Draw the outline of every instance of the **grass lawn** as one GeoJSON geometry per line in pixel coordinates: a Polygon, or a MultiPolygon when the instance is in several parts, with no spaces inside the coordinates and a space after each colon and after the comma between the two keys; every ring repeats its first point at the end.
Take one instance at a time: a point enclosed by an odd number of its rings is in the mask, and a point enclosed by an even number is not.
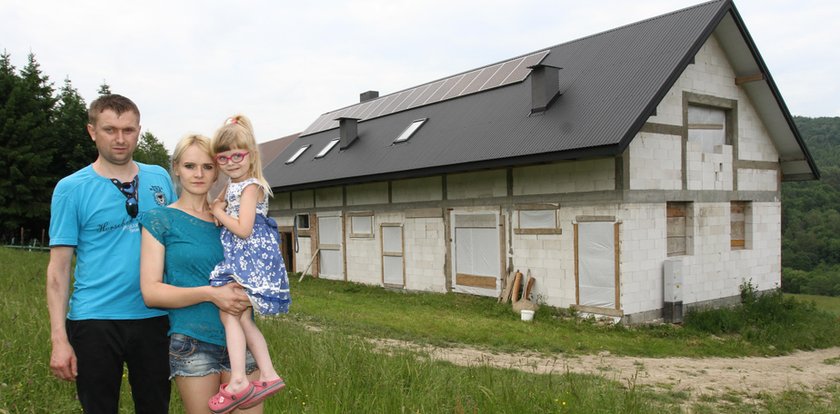
{"type": "MultiPolygon", "coordinates": [[[[709,355],[738,357],[776,352],[772,335],[753,341],[738,333],[714,334],[690,327],[656,326],[630,328],[600,324],[596,321],[576,318],[561,310],[542,306],[532,323],[523,323],[510,309],[491,298],[446,294],[392,292],[376,287],[307,278],[301,283],[292,277],[293,302],[291,313],[281,318],[260,321],[275,363],[289,384],[285,392],[267,401],[266,412],[351,413],[618,413],[685,412],[688,396],[681,392],[655,392],[597,375],[561,374],[539,375],[485,366],[460,367],[407,350],[396,350],[386,355],[374,349],[366,338],[392,338],[439,345],[460,344],[505,351],[527,350],[579,354],[606,351],[619,355],[704,357],[709,355]]],[[[72,384],[56,380],[49,374],[49,329],[44,293],[47,254],[0,249],[0,353],[0,413],[80,413],[72,384]]],[[[692,412],[803,412],[822,413],[837,412],[834,404],[840,401],[840,391],[834,390],[825,395],[787,393],[761,396],[758,401],[743,401],[723,407],[714,402],[696,402],[692,412]]],[[[830,337],[829,346],[840,344],[839,332],[807,319],[801,332],[821,331],[830,337]]],[[[124,387],[121,412],[131,413],[130,392],[124,387]]],[[[182,412],[174,387],[172,413],[182,412]]],[[[836,315],[829,318],[837,326],[836,315]]]]}
{"type": "Polygon", "coordinates": [[[785,296],[789,296],[797,299],[797,300],[805,302],[810,301],[815,303],[817,309],[819,309],[840,317],[840,297],[823,296],[803,294],[785,294],[785,296]]]}

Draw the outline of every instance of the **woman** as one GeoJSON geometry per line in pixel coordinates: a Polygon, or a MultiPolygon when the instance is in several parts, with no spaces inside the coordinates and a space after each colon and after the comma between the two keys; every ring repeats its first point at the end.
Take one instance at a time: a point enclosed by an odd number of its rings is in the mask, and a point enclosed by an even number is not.
{"type": "MultiPolygon", "coordinates": [[[[178,201],[165,208],[151,210],[142,216],[141,290],[147,307],[169,308],[170,330],[170,377],[174,378],[187,413],[209,413],[208,402],[230,379],[230,364],[225,343],[225,331],[219,317],[220,310],[236,315],[241,314],[250,303],[240,287],[234,283],[223,287],[211,287],[208,283],[208,276],[218,262],[223,261],[223,251],[220,240],[220,228],[216,226],[208,200],[208,193],[217,176],[217,169],[211,156],[209,139],[199,135],[188,135],[179,142],[173,155],[172,172],[180,193],[178,201]]],[[[249,353],[247,366],[250,380],[256,380],[259,376],[254,360],[249,353]]],[[[262,403],[240,412],[262,413],[262,403]]]]}

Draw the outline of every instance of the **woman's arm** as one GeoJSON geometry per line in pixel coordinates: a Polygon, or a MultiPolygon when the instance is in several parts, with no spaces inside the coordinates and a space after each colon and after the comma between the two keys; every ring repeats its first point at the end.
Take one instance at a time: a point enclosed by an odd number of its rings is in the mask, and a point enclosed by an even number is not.
{"type": "Polygon", "coordinates": [[[165,247],[144,228],[142,232],[140,281],[141,291],[145,304],[150,307],[169,308],[181,308],[208,301],[214,303],[219,309],[232,314],[240,314],[250,304],[242,288],[233,283],[220,287],[205,286],[195,287],[179,287],[163,283],[163,274],[165,255],[165,247]]]}
{"type": "Polygon", "coordinates": [[[265,197],[261,188],[256,184],[250,184],[243,190],[240,201],[239,218],[235,218],[227,214],[224,209],[225,205],[223,201],[215,201],[212,207],[212,211],[217,220],[230,231],[239,237],[244,239],[250,236],[253,230],[256,214],[257,201],[265,197]]]}

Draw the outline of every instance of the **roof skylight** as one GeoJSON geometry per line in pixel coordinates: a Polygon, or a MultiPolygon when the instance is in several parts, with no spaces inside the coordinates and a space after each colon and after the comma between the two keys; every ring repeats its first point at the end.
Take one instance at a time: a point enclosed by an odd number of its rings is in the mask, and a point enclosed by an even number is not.
{"type": "Polygon", "coordinates": [[[422,118],[424,119],[419,119],[412,122],[393,142],[394,144],[404,142],[410,139],[415,132],[426,122],[428,118],[422,118]]]}
{"type": "Polygon", "coordinates": [[[289,164],[290,164],[296,161],[311,145],[305,145],[301,147],[284,163],[289,164]]]}
{"type": "Polygon", "coordinates": [[[324,148],[314,157],[317,158],[315,159],[324,157],[335,145],[339,142],[340,138],[334,138],[326,144],[324,148]]]}

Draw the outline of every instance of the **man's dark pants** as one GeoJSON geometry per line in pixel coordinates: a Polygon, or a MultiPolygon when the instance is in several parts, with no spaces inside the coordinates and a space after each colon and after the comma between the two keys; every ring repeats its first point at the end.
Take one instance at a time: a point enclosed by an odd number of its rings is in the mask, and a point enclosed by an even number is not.
{"type": "Polygon", "coordinates": [[[77,358],[78,375],[76,379],[77,394],[86,414],[112,414],[118,412],[123,365],[127,365],[129,382],[137,414],[163,414],[168,412],[171,387],[169,377],[168,348],[169,340],[167,336],[169,325],[167,316],[146,319],[130,320],[91,320],[67,321],[68,336],[77,358]]]}

